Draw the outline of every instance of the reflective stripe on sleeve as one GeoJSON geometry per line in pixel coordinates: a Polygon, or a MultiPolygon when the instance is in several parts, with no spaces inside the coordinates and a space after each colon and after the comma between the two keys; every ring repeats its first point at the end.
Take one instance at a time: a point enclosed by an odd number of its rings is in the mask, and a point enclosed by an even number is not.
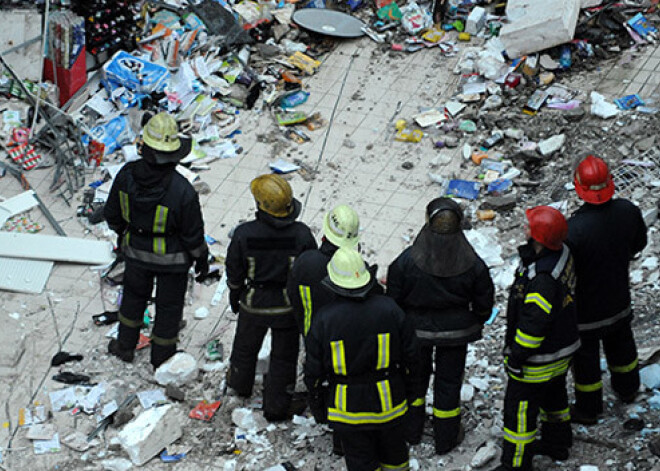
{"type": "Polygon", "coordinates": [[[332,341],[331,346],[333,370],[336,375],[346,375],[346,365],[344,343],[342,339],[338,341],[332,341]]]}
{"type": "Polygon", "coordinates": [[[526,348],[536,348],[540,347],[545,338],[546,337],[537,337],[527,334],[518,329],[517,328],[516,333],[515,341],[520,345],[526,348]]]}
{"type": "Polygon", "coordinates": [[[389,368],[390,358],[390,333],[383,334],[378,334],[378,348],[376,370],[385,369],[389,368]]]}
{"type": "Polygon", "coordinates": [[[119,198],[120,206],[122,217],[126,222],[130,223],[130,212],[129,197],[127,193],[123,191],[119,191],[119,198]]]}
{"type": "Polygon", "coordinates": [[[529,293],[526,297],[524,303],[528,304],[532,303],[537,305],[541,309],[548,314],[551,312],[552,306],[540,293],[529,293]]]}
{"type": "Polygon", "coordinates": [[[299,285],[299,292],[303,308],[303,335],[306,336],[311,326],[312,307],[311,290],[309,286],[303,285],[299,285]]]}

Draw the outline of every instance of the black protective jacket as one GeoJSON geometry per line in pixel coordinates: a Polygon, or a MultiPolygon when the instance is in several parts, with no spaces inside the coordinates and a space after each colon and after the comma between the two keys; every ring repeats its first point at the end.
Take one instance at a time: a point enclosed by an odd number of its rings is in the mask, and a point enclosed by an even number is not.
{"type": "Polygon", "coordinates": [[[405,415],[408,407],[407,398],[412,396],[414,390],[412,380],[417,363],[417,349],[414,331],[401,308],[387,296],[370,294],[368,287],[362,294],[349,296],[339,292],[335,300],[321,309],[314,317],[311,328],[306,338],[305,382],[312,396],[318,391],[326,380],[329,384],[326,400],[329,422],[336,428],[354,427],[373,428],[392,423],[405,415]]]}
{"type": "Polygon", "coordinates": [[[629,261],[647,245],[647,229],[638,207],[624,199],[614,199],[600,205],[583,204],[568,221],[569,229],[568,243],[575,259],[577,280],[577,307],[580,333],[596,333],[621,321],[629,321],[632,315],[629,282],[629,261]]]}
{"type": "Polygon", "coordinates": [[[575,276],[573,259],[567,246],[563,245],[562,250],[552,251],[546,248],[537,254],[530,243],[519,248],[522,263],[516,274],[514,282],[510,290],[507,311],[507,323],[505,355],[509,356],[509,363],[518,365],[527,364],[546,364],[570,357],[580,346],[574,298],[575,294],[575,276]]]}
{"type": "Polygon", "coordinates": [[[446,345],[444,346],[460,345],[480,339],[483,325],[490,316],[494,302],[494,286],[487,267],[481,258],[477,257],[472,267],[462,274],[446,277],[435,276],[422,271],[415,263],[411,254],[411,248],[408,248],[390,265],[387,278],[387,294],[395,300],[412,320],[417,336],[422,344],[446,345]]]}
{"type": "Polygon", "coordinates": [[[227,251],[226,268],[228,287],[240,295],[240,311],[252,314],[272,316],[284,316],[289,320],[285,323],[293,325],[292,308],[286,288],[289,275],[295,260],[303,251],[318,247],[310,230],[304,223],[296,221],[293,217],[277,218],[258,210],[255,220],[238,225],[235,230],[227,251]]]}
{"type": "Polygon", "coordinates": [[[104,215],[110,228],[118,234],[123,255],[129,260],[147,269],[159,272],[186,272],[195,259],[207,256],[208,250],[204,237],[204,224],[198,196],[191,184],[175,170],[175,165],[152,165],[143,160],[126,163],[116,176],[104,209],[104,215]]]}

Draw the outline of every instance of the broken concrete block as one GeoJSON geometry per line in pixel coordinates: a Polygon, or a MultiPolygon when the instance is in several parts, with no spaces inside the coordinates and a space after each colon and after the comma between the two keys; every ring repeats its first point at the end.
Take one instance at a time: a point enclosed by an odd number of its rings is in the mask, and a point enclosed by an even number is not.
{"type": "Polygon", "coordinates": [[[581,5],[579,0],[553,0],[549,2],[540,2],[536,0],[510,0],[507,4],[506,13],[511,22],[501,28],[499,38],[505,46],[505,51],[510,58],[517,58],[527,54],[547,49],[571,41],[573,38],[581,5]]]}
{"type": "Polygon", "coordinates": [[[471,466],[476,468],[480,468],[484,466],[490,462],[497,455],[498,449],[497,445],[491,441],[484,446],[479,449],[471,461],[471,466]]]}
{"type": "Polygon", "coordinates": [[[128,460],[124,458],[112,458],[114,459],[109,459],[101,461],[101,465],[103,466],[103,470],[108,471],[128,471],[133,468],[133,464],[128,460]]]}
{"type": "Polygon", "coordinates": [[[183,417],[173,405],[165,405],[158,407],[153,407],[143,412],[126,426],[118,435],[119,440],[121,445],[135,465],[141,466],[177,439],[181,437],[182,433],[181,423],[183,422],[183,417]]]}
{"type": "Polygon", "coordinates": [[[563,134],[559,134],[544,140],[541,140],[538,144],[538,149],[540,153],[544,156],[549,156],[558,151],[559,151],[564,144],[567,137],[563,134]]]}
{"type": "Polygon", "coordinates": [[[261,416],[256,414],[253,410],[246,408],[237,408],[232,411],[232,422],[241,429],[254,432],[266,428],[267,424],[266,420],[261,416]]]}
{"type": "Polygon", "coordinates": [[[599,469],[597,466],[589,465],[581,465],[579,471],[599,471],[599,469]]]}
{"type": "Polygon", "coordinates": [[[517,200],[516,196],[512,195],[507,195],[505,196],[492,196],[485,198],[483,202],[480,206],[480,209],[492,209],[498,211],[512,210],[517,204],[517,200]]]}
{"type": "Polygon", "coordinates": [[[461,402],[469,402],[473,399],[475,391],[475,387],[469,384],[463,384],[460,392],[461,402]]]}
{"type": "Polygon", "coordinates": [[[591,100],[591,114],[600,117],[604,119],[608,119],[614,117],[619,113],[619,109],[615,104],[607,102],[604,96],[596,92],[592,91],[590,96],[591,100]]]}
{"type": "Polygon", "coordinates": [[[640,379],[642,384],[648,388],[652,389],[660,387],[660,364],[655,363],[649,366],[645,367],[640,370],[640,379]]]}
{"type": "Polygon", "coordinates": [[[465,32],[475,36],[485,25],[487,15],[486,10],[482,7],[475,7],[469,15],[466,23],[465,32]]]}
{"type": "Polygon", "coordinates": [[[198,373],[197,362],[193,356],[184,352],[178,352],[159,367],[155,373],[155,378],[158,383],[165,386],[171,384],[181,386],[195,379],[198,373]]]}

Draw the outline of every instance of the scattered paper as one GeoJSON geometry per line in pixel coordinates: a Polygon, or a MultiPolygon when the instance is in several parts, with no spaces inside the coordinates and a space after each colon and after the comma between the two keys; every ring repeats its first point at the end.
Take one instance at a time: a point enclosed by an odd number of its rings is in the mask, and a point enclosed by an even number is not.
{"type": "Polygon", "coordinates": [[[34,440],[33,445],[34,449],[34,453],[38,455],[45,454],[57,453],[61,451],[61,445],[59,439],[59,435],[55,434],[51,439],[47,440],[34,440]]]}
{"type": "Polygon", "coordinates": [[[269,164],[269,167],[276,173],[280,174],[284,174],[294,172],[300,169],[300,166],[294,164],[283,160],[284,159],[279,159],[274,162],[269,164]]]}
{"type": "Polygon", "coordinates": [[[144,409],[148,409],[157,405],[167,403],[167,399],[162,390],[158,389],[153,390],[141,391],[136,394],[141,405],[144,409]]]}

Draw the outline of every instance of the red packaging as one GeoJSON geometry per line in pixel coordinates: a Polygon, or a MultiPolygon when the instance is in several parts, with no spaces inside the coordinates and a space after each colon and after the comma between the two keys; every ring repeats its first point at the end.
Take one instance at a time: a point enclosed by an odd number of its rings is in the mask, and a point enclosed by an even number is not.
{"type": "Polygon", "coordinates": [[[505,80],[505,86],[510,87],[508,88],[513,88],[517,87],[520,83],[521,79],[521,75],[516,73],[512,73],[508,75],[507,76],[505,80]]]}
{"type": "Polygon", "coordinates": [[[217,401],[210,403],[202,401],[193,408],[189,414],[189,418],[206,421],[210,421],[221,404],[221,401],[217,401]]]}
{"type": "MultiPolygon", "coordinates": [[[[59,91],[59,101],[60,106],[64,105],[87,81],[86,61],[86,49],[84,46],[70,70],[62,67],[56,67],[57,83],[59,91]]],[[[53,63],[49,58],[44,58],[44,79],[55,83],[55,78],[53,72],[53,63]]]]}

